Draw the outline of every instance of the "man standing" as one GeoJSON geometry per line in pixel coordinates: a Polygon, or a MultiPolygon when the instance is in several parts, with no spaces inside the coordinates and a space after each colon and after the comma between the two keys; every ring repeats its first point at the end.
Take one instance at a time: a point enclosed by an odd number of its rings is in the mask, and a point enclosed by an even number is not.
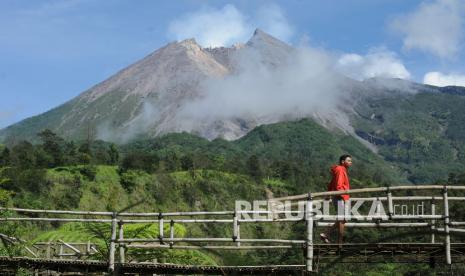
{"type": "MultiPolygon", "coordinates": [[[[328,191],[338,191],[349,190],[350,188],[348,173],[347,169],[352,165],[352,159],[351,155],[346,154],[339,157],[339,165],[333,165],[331,168],[332,179],[328,186],[328,191]]],[[[345,219],[340,220],[338,216],[344,216],[345,212],[345,206],[350,197],[347,193],[342,195],[334,196],[332,199],[335,207],[337,211],[338,217],[334,225],[330,226],[325,232],[320,234],[320,238],[326,243],[330,242],[328,238],[332,230],[338,230],[338,243],[342,245],[345,225],[345,219]]]]}

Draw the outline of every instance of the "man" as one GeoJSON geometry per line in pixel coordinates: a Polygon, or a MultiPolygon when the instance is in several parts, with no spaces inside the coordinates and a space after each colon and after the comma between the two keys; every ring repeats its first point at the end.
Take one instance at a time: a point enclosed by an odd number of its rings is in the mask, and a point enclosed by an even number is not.
{"type": "MultiPolygon", "coordinates": [[[[348,169],[352,164],[352,159],[351,155],[346,154],[339,157],[339,165],[333,165],[331,168],[332,179],[328,186],[328,191],[338,191],[349,190],[350,186],[348,174],[348,169]]],[[[343,219],[341,220],[337,219],[334,225],[330,226],[325,232],[320,234],[320,238],[326,243],[330,243],[329,237],[330,233],[334,230],[338,230],[338,243],[342,245],[345,225],[345,220],[343,219]]],[[[345,207],[346,203],[349,199],[349,194],[341,194],[343,195],[334,196],[332,199],[337,212],[338,216],[343,216],[345,213],[345,207]]]]}

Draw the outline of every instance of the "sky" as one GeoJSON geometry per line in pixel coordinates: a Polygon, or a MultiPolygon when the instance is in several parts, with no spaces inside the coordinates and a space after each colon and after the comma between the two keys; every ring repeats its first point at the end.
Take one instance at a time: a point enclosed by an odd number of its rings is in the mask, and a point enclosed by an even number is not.
{"type": "Polygon", "coordinates": [[[176,1],[128,0],[96,1],[92,0],[0,0],[0,128],[49,110],[71,99],[124,68],[170,42],[194,37],[203,47],[229,46],[236,43],[245,43],[257,27],[296,47],[305,43],[336,56],[336,68],[350,77],[361,80],[372,77],[395,77],[439,86],[454,85],[465,86],[465,53],[463,45],[465,37],[465,0],[343,0],[300,0],[272,1],[254,0],[222,1],[180,0],[176,1]]]}

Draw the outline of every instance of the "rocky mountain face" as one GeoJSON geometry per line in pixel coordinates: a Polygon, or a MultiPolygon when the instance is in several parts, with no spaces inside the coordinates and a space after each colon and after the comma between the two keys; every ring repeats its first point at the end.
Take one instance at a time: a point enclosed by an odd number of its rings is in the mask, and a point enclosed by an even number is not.
{"type": "MultiPolygon", "coordinates": [[[[29,118],[0,131],[0,142],[12,142],[24,139],[35,140],[38,132],[47,127],[65,138],[78,140],[90,138],[123,143],[135,138],[155,137],[165,133],[186,131],[211,139],[219,137],[231,140],[241,137],[258,125],[307,117],[311,117],[328,128],[341,130],[353,135],[375,150],[375,145],[366,139],[366,134],[358,135],[351,122],[358,114],[355,107],[368,98],[385,97],[407,97],[419,91],[440,92],[437,88],[419,85],[404,81],[384,80],[356,81],[334,74],[331,78],[320,81],[328,72],[321,70],[318,64],[306,76],[304,66],[294,72],[291,68],[300,66],[301,60],[319,58],[319,54],[311,54],[310,58],[297,54],[297,49],[257,29],[248,43],[235,45],[231,47],[203,48],[193,39],[170,43],[64,104],[40,115],[29,118]],[[268,98],[254,97],[254,90],[276,90],[270,93],[282,94],[267,112],[254,112],[254,105],[267,105],[268,98]],[[241,99],[234,98],[237,105],[245,104],[249,109],[222,115],[222,107],[227,108],[233,94],[241,95],[241,99]],[[271,88],[263,84],[257,87],[250,86],[256,79],[245,76],[250,71],[253,77],[256,72],[262,83],[273,81],[271,88]],[[313,97],[302,96],[307,89],[317,91],[313,97]],[[272,108],[281,106],[281,101],[287,109],[274,113],[272,108]],[[301,105],[299,97],[306,101],[314,101],[313,105],[301,105]],[[191,103],[208,99],[193,110],[191,103]],[[288,103],[287,92],[290,98],[297,97],[297,101],[288,103]],[[296,94],[288,93],[295,90],[300,92],[296,94]],[[233,90],[238,83],[237,91],[233,90]],[[212,97],[216,101],[209,102],[212,97]],[[281,80],[281,75],[287,76],[281,80]]],[[[269,94],[271,103],[274,94],[269,94]]],[[[457,93],[452,89],[447,93],[457,93]]]]}
{"type": "Polygon", "coordinates": [[[205,125],[200,122],[186,130],[183,123],[177,119],[176,113],[184,104],[201,95],[201,83],[207,79],[220,79],[239,70],[236,59],[240,51],[268,51],[266,62],[273,64],[281,62],[292,48],[280,41],[257,29],[252,38],[244,45],[238,45],[228,48],[202,48],[192,39],[171,43],[117,73],[108,79],[98,84],[66,103],[40,115],[29,118],[0,131],[0,140],[34,139],[36,133],[45,128],[49,128],[67,138],[84,139],[90,135],[96,138],[118,142],[123,142],[136,137],[151,137],[169,132],[192,131],[209,138],[220,136],[232,139],[243,135],[258,123],[250,123],[240,119],[216,121],[212,124],[205,125]]]}

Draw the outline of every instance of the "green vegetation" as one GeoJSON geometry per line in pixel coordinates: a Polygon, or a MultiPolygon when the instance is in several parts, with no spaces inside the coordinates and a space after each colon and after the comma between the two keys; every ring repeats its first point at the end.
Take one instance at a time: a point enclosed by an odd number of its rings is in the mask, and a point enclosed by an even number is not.
{"type": "MultiPolygon", "coordinates": [[[[86,224],[78,223],[67,223],[55,230],[45,232],[35,238],[32,242],[47,242],[61,240],[68,242],[76,242],[89,241],[96,246],[98,253],[93,257],[104,261],[107,257],[111,232],[111,224],[106,224],[90,223],[86,224]]],[[[130,249],[126,251],[127,261],[136,260],[142,261],[156,259],[161,261],[174,260],[181,263],[190,264],[215,265],[216,263],[212,258],[202,252],[190,250],[181,253],[177,251],[169,250],[156,250],[134,249],[130,249]]],[[[128,224],[124,226],[124,231],[126,238],[157,238],[159,233],[158,224],[128,224]]],[[[186,229],[180,225],[174,225],[175,237],[183,237],[186,233],[186,229]]],[[[165,232],[169,232],[169,225],[165,225],[165,232]]]]}
{"type": "MultiPolygon", "coordinates": [[[[425,120],[424,124],[409,129],[408,123],[401,127],[403,115],[382,113],[385,121],[360,120],[357,125],[359,130],[376,134],[381,140],[397,139],[402,142],[380,145],[380,152],[385,158],[372,152],[351,136],[327,130],[309,119],[258,127],[242,138],[231,142],[220,139],[211,141],[186,133],[169,134],[155,139],[139,140],[119,146],[101,141],[86,140],[81,142],[68,141],[47,129],[39,134],[40,143],[34,144],[23,140],[8,147],[0,146],[0,200],[2,205],[29,208],[117,211],[132,205],[131,212],[213,210],[232,210],[237,199],[251,200],[325,190],[330,177],[329,168],[344,153],[352,153],[355,163],[350,172],[352,188],[406,183],[418,179],[426,179],[424,171],[436,176],[435,166],[445,162],[452,165],[439,171],[444,176],[436,181],[459,183],[465,179],[454,156],[461,156],[460,139],[450,135],[450,143],[440,143],[447,130],[425,120]],[[422,158],[432,156],[416,149],[429,145],[440,162],[421,163],[422,158]],[[456,149],[451,157],[447,152],[450,146],[456,149]],[[400,126],[395,137],[392,124],[400,126]],[[376,127],[390,129],[381,132],[376,127]],[[415,166],[422,166],[420,170],[414,170],[415,166]],[[391,152],[393,146],[399,149],[391,152]]],[[[179,263],[218,264],[228,265],[277,263],[286,264],[303,263],[302,250],[255,251],[248,252],[147,250],[143,252],[132,249],[129,258],[157,258],[179,263]]],[[[108,224],[47,223],[23,224],[10,222],[0,225],[0,233],[21,237],[30,241],[45,241],[61,239],[68,241],[89,240],[99,245],[104,259],[107,246],[105,242],[109,229],[108,224]]],[[[240,229],[243,237],[297,238],[302,239],[305,232],[303,223],[258,226],[246,225],[240,229]]],[[[220,225],[208,228],[201,224],[195,224],[187,229],[179,226],[175,231],[178,236],[219,236],[232,235],[230,227],[220,225]]],[[[375,273],[405,273],[416,270],[425,270],[424,266],[379,265],[380,266],[357,266],[360,271],[375,273]]],[[[158,227],[154,224],[129,225],[126,231],[135,237],[156,237],[158,227]]],[[[387,238],[394,233],[387,231],[382,234],[375,231],[350,231],[347,236],[352,240],[365,241],[387,238]]],[[[340,266],[335,266],[330,273],[340,274],[340,266]]],[[[15,215],[3,212],[2,217],[15,215]]]]}
{"type": "Polygon", "coordinates": [[[395,97],[374,98],[360,104],[357,109],[361,117],[355,118],[355,125],[360,135],[378,145],[381,154],[386,160],[394,163],[400,167],[411,182],[421,184],[447,181],[449,174],[463,172],[465,168],[464,158],[465,154],[465,117],[463,113],[465,109],[465,97],[456,95],[433,93],[420,93],[403,98],[395,97]]]}

